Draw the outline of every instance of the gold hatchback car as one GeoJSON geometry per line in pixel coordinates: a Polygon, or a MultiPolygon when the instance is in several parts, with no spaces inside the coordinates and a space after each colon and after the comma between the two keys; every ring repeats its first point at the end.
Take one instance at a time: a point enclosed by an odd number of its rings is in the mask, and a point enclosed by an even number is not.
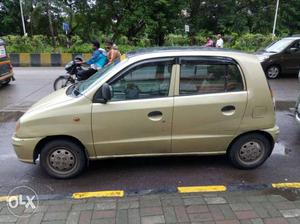
{"type": "Polygon", "coordinates": [[[172,155],[213,155],[226,154],[233,165],[239,168],[248,169],[260,166],[271,155],[279,130],[275,123],[275,114],[272,94],[257,56],[234,51],[188,47],[186,48],[153,48],[127,53],[120,63],[106,67],[88,79],[55,92],[36,103],[18,121],[13,139],[13,143],[18,159],[24,162],[35,163],[38,157],[40,165],[50,175],[57,178],[69,178],[78,175],[87,165],[89,160],[113,157],[172,155]]]}

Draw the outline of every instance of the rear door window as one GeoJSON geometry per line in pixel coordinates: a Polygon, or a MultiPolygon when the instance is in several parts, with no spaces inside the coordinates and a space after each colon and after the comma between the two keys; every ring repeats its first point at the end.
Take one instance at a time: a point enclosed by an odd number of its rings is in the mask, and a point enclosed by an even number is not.
{"type": "Polygon", "coordinates": [[[190,95],[205,94],[216,93],[231,92],[244,91],[244,86],[242,76],[238,67],[236,64],[230,62],[214,60],[190,60],[186,59],[181,61],[180,78],[179,95],[190,95]]]}

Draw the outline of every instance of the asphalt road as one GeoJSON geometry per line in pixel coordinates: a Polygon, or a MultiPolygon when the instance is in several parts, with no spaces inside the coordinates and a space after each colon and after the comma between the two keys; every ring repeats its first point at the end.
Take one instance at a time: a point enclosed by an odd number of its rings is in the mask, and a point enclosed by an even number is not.
{"type": "MultiPolygon", "coordinates": [[[[39,165],[24,164],[18,161],[11,145],[11,136],[15,127],[15,121],[2,122],[0,125],[0,195],[6,195],[14,186],[26,185],[31,187],[41,194],[62,194],[75,192],[114,189],[122,189],[132,191],[139,191],[147,189],[169,189],[185,185],[211,185],[220,184],[224,185],[235,184],[266,184],[274,182],[299,182],[300,176],[299,168],[300,160],[300,125],[296,124],[287,110],[277,111],[277,122],[281,130],[279,141],[276,145],[274,152],[264,165],[257,169],[246,171],[233,168],[224,156],[196,157],[137,158],[109,159],[92,162],[87,170],[80,176],[74,179],[66,180],[59,180],[51,178],[41,171],[39,165]]],[[[52,91],[52,85],[54,78],[64,71],[60,68],[15,68],[17,81],[6,87],[0,89],[0,110],[24,109],[37,100],[52,91]]],[[[271,81],[272,88],[277,92],[277,99],[289,101],[293,101],[297,96],[300,85],[295,78],[271,81]]]]}

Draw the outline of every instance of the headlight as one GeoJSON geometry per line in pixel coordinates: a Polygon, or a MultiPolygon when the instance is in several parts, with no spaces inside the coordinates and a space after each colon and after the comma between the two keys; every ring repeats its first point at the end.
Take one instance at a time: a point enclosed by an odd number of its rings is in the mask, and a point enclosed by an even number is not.
{"type": "Polygon", "coordinates": [[[257,56],[260,62],[262,62],[270,58],[268,57],[270,56],[264,55],[259,55],[257,56]]]}

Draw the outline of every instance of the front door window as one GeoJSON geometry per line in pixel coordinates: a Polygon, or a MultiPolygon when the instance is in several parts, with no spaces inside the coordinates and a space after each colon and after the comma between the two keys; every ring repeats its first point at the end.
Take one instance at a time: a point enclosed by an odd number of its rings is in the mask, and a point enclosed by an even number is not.
{"type": "Polygon", "coordinates": [[[172,66],[171,62],[152,62],[137,66],[125,73],[119,78],[111,83],[109,84],[112,86],[113,94],[111,101],[133,100],[140,99],[144,99],[165,97],[169,95],[170,82],[171,76],[172,66]]]}

